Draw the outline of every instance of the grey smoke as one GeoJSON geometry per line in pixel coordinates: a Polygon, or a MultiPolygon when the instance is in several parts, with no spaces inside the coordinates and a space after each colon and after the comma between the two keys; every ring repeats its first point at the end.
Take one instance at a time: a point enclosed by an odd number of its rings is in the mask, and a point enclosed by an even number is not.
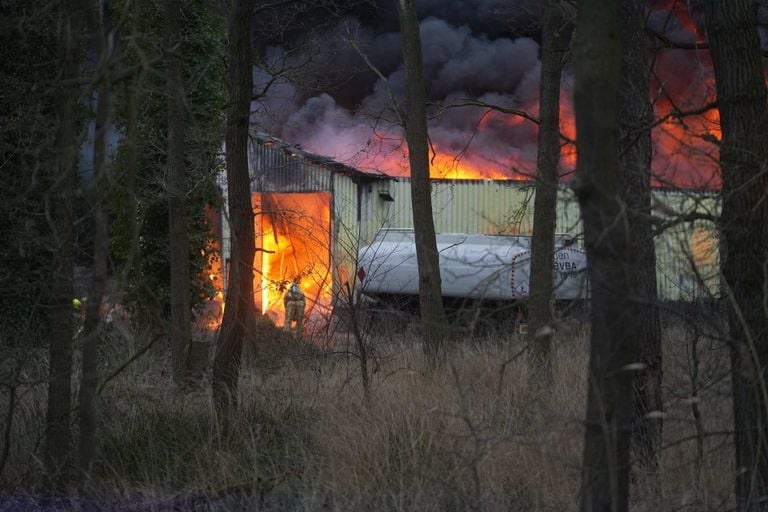
{"type": "MultiPolygon", "coordinates": [[[[256,118],[262,129],[313,152],[324,154],[355,165],[369,168],[402,160],[402,132],[392,105],[392,97],[402,106],[405,87],[405,76],[401,63],[400,34],[393,32],[378,33],[354,20],[347,20],[318,37],[336,48],[334,52],[325,52],[312,61],[318,69],[354,70],[364,77],[353,77],[349,82],[354,88],[342,86],[324,91],[315,91],[286,82],[274,85],[269,95],[258,104],[256,118]],[[386,81],[365,69],[366,63],[348,42],[350,38],[385,77],[386,81]]],[[[431,100],[446,106],[476,99],[509,107],[535,109],[538,85],[538,44],[530,38],[491,37],[474,33],[467,25],[455,26],[442,19],[431,17],[421,21],[423,56],[428,94],[431,100]]],[[[446,110],[430,120],[430,135],[435,146],[455,156],[472,153],[475,160],[504,168],[523,165],[529,173],[535,161],[536,126],[529,122],[509,124],[492,115],[486,120],[483,131],[476,129],[486,110],[475,107],[463,107],[446,110]]],[[[262,71],[256,73],[257,79],[265,83],[270,77],[262,71]]],[[[488,9],[500,2],[478,2],[488,9]]],[[[406,172],[404,161],[401,169],[388,169],[400,174],[406,172]]],[[[273,48],[274,58],[282,58],[280,50],[273,48]]],[[[293,56],[295,63],[303,56],[293,56]]]]}

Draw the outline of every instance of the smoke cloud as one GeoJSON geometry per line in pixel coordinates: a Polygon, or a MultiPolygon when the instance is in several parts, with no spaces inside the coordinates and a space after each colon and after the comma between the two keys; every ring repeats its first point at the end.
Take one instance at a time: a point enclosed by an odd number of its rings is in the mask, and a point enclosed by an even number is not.
{"type": "MultiPolygon", "coordinates": [[[[491,0],[453,1],[431,0],[419,2],[424,69],[428,97],[431,103],[429,127],[435,165],[442,168],[432,174],[449,178],[530,178],[535,173],[537,125],[529,120],[477,106],[478,102],[523,110],[537,117],[540,64],[537,21],[539,2],[491,0]]],[[[259,129],[311,151],[363,169],[376,170],[399,176],[408,175],[407,150],[395,105],[403,106],[405,83],[396,13],[382,9],[374,16],[348,17],[318,33],[303,35],[285,48],[268,48],[267,61],[272,71],[254,70],[257,91],[270,84],[267,94],[254,103],[254,119],[259,129]],[[274,81],[274,68],[293,71],[274,81]]],[[[653,169],[659,173],[658,182],[687,186],[716,186],[712,156],[715,146],[706,140],[720,135],[712,119],[705,117],[692,124],[672,121],[661,125],[654,133],[656,156],[653,169]]],[[[665,50],[656,54],[652,96],[658,115],[701,106],[714,96],[709,59],[684,50],[665,50]]],[[[664,0],[658,0],[656,10],[649,11],[648,24],[676,41],[693,42],[699,35],[688,13],[664,11],[664,0]]],[[[575,139],[571,100],[572,70],[566,66],[562,82],[561,132],[575,139]]],[[[573,147],[564,148],[563,175],[574,169],[573,147]]]]}
{"type": "MultiPolygon", "coordinates": [[[[539,43],[528,37],[490,37],[501,30],[491,12],[497,12],[503,2],[487,0],[476,2],[454,2],[452,11],[450,2],[420,3],[420,9],[432,14],[421,21],[422,47],[428,98],[441,106],[431,107],[430,132],[433,147],[448,164],[450,170],[470,164],[477,169],[478,177],[515,177],[519,172],[529,175],[533,172],[537,129],[534,123],[492,113],[482,108],[466,106],[443,109],[444,105],[459,105],[476,100],[511,108],[529,109],[535,114],[539,64],[539,43]],[[471,3],[474,14],[466,24],[456,25],[433,14],[452,19],[455,13],[468,12],[471,3]],[[482,18],[494,21],[482,26],[482,18]],[[483,28],[489,29],[481,34],[474,31],[483,28]]],[[[385,17],[378,29],[354,19],[346,19],[312,39],[325,44],[305,44],[309,47],[325,48],[313,56],[305,74],[328,77],[327,70],[340,70],[348,76],[323,90],[316,90],[299,81],[281,80],[271,85],[267,95],[255,104],[255,119],[259,129],[276,135],[307,150],[325,155],[364,169],[374,169],[396,175],[408,175],[407,151],[394,102],[401,107],[404,103],[405,77],[401,62],[400,33],[380,30],[391,25],[385,17]]],[[[290,55],[284,48],[269,48],[267,61],[294,67],[309,59],[309,55],[290,55]]],[[[254,76],[257,90],[274,77],[264,69],[257,69],[254,76]]]]}

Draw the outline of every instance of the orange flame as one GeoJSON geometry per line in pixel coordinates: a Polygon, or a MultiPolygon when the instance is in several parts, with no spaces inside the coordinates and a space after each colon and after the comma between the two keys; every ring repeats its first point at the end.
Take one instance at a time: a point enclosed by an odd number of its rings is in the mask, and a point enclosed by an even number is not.
{"type": "Polygon", "coordinates": [[[721,138],[718,109],[714,108],[702,114],[682,118],[667,117],[673,107],[666,101],[657,103],[656,110],[657,116],[665,120],[653,129],[654,149],[654,185],[669,186],[668,185],[698,188],[720,189],[721,180],[717,165],[718,157],[717,141],[721,138]]]}
{"type": "Polygon", "coordinates": [[[491,162],[482,162],[482,155],[468,155],[462,158],[455,157],[448,153],[438,151],[432,156],[430,164],[430,177],[434,179],[452,179],[456,180],[469,179],[486,179],[490,180],[511,179],[526,179],[522,176],[514,175],[510,176],[514,167],[510,164],[510,169],[505,172],[503,169],[491,162]]]}
{"type": "Polygon", "coordinates": [[[576,147],[573,142],[576,138],[576,130],[575,115],[572,100],[569,94],[565,91],[561,91],[559,104],[560,126],[561,135],[565,135],[571,142],[564,143],[561,138],[561,154],[560,159],[562,168],[567,171],[573,171],[576,167],[577,156],[576,151],[576,147]]]}
{"type": "MultiPolygon", "coordinates": [[[[446,150],[433,141],[430,152],[430,178],[435,179],[442,179],[465,180],[471,179],[494,180],[525,180],[530,178],[521,170],[530,168],[520,159],[509,157],[500,160],[490,155],[472,151],[468,148],[462,148],[455,150],[446,150]]],[[[358,164],[360,168],[373,168],[394,177],[410,177],[410,165],[407,145],[403,141],[396,151],[377,155],[375,166],[364,163],[358,164]]]]}
{"type": "MultiPolygon", "coordinates": [[[[221,250],[221,220],[220,213],[214,207],[206,206],[205,214],[209,228],[210,226],[213,253],[208,262],[210,268],[207,276],[211,283],[215,291],[214,296],[203,305],[202,309],[198,312],[195,324],[198,328],[209,331],[215,331],[220,327],[223,315],[225,305],[223,292],[221,250]]],[[[205,251],[201,252],[205,255],[205,251]]]]}
{"type": "Polygon", "coordinates": [[[257,212],[254,226],[263,251],[257,253],[256,270],[254,280],[254,289],[260,303],[262,313],[269,316],[279,326],[284,323],[283,293],[294,277],[300,277],[300,285],[306,296],[307,301],[305,316],[311,323],[330,313],[332,294],[332,272],[330,250],[330,192],[313,192],[309,193],[254,193],[252,199],[257,212]]]}

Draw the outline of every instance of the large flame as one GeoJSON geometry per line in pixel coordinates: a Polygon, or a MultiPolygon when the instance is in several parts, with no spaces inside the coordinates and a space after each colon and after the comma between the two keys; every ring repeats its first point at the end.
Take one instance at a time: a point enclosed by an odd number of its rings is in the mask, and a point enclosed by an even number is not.
{"type": "Polygon", "coordinates": [[[330,231],[330,192],[313,192],[309,193],[254,193],[252,200],[257,213],[255,220],[255,229],[261,250],[256,254],[254,289],[260,303],[262,313],[269,316],[277,325],[283,325],[285,315],[283,300],[284,291],[295,277],[300,277],[300,285],[307,298],[305,317],[310,323],[324,317],[330,312],[332,295],[332,277],[330,231]]]}
{"type": "MultiPolygon", "coordinates": [[[[674,49],[661,49],[651,58],[654,68],[651,92],[657,123],[653,130],[654,154],[653,164],[654,185],[693,188],[719,189],[721,184],[718,162],[718,143],[721,137],[719,119],[719,112],[716,108],[704,109],[716,99],[715,81],[709,52],[674,49]]],[[[689,9],[689,3],[682,0],[657,0],[654,8],[667,13],[665,28],[674,29],[672,39],[686,38],[698,42],[704,41],[703,31],[697,26],[689,9]],[[672,19],[676,20],[682,31],[674,27],[668,22],[672,19]]]]}
{"type": "MultiPolygon", "coordinates": [[[[445,179],[462,180],[473,179],[496,180],[524,180],[530,178],[530,165],[521,159],[508,155],[501,157],[471,150],[471,143],[464,148],[445,148],[436,142],[432,140],[429,157],[430,167],[430,178],[435,179],[445,179]]],[[[394,177],[410,177],[410,167],[408,147],[404,140],[400,139],[395,143],[388,139],[390,147],[377,151],[374,156],[366,158],[359,158],[352,162],[358,168],[382,172],[394,177]]],[[[477,130],[484,130],[481,126],[477,130]]]]}
{"type": "Polygon", "coordinates": [[[658,101],[656,108],[657,117],[663,121],[653,129],[653,138],[655,151],[653,163],[654,185],[694,188],[720,189],[721,181],[718,166],[718,148],[717,143],[720,139],[719,111],[715,108],[700,114],[680,118],[676,117],[668,117],[674,108],[668,101],[658,101]]]}
{"type": "Polygon", "coordinates": [[[561,146],[561,153],[560,158],[562,173],[567,176],[575,170],[577,157],[575,142],[576,136],[576,126],[574,110],[571,95],[564,91],[561,91],[559,108],[560,118],[561,146]],[[563,135],[567,139],[562,139],[563,135]]]}
{"type": "MultiPolygon", "coordinates": [[[[690,63],[686,50],[660,50],[654,64],[657,76],[674,77],[663,80],[656,78],[650,84],[656,122],[652,132],[654,153],[653,162],[654,186],[718,189],[720,180],[717,162],[717,142],[720,138],[719,120],[717,109],[702,110],[703,106],[713,103],[715,95],[714,80],[710,64],[701,67],[702,62],[690,63]],[[681,70],[681,61],[687,63],[687,67],[681,70]]],[[[430,136],[430,176],[434,179],[532,180],[535,176],[538,127],[535,121],[518,114],[478,108],[465,111],[475,133],[467,140],[464,133],[457,135],[438,131],[430,136]],[[504,141],[508,140],[525,141],[524,148],[504,141]]],[[[372,134],[365,147],[353,156],[342,160],[360,169],[380,171],[395,177],[410,176],[410,167],[407,145],[401,133],[392,131],[372,134]]],[[[565,181],[573,176],[577,162],[575,116],[571,91],[564,85],[560,99],[560,121],[561,143],[560,174],[565,181]]],[[[349,154],[343,140],[324,139],[323,153],[331,156],[349,154]]],[[[536,104],[526,109],[533,118],[538,114],[536,104]]]]}

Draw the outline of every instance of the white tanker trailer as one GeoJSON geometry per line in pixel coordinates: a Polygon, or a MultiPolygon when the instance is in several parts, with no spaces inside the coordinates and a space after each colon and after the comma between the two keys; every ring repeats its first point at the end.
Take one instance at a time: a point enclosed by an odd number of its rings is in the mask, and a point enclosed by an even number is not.
{"type": "MultiPolygon", "coordinates": [[[[457,299],[475,299],[483,301],[525,303],[529,296],[530,260],[530,236],[487,235],[446,233],[436,235],[443,297],[457,299]]],[[[363,296],[385,302],[392,299],[418,296],[418,274],[414,230],[386,229],[379,232],[372,243],[360,249],[358,259],[358,289],[363,296]]],[[[556,301],[577,301],[588,298],[586,253],[576,246],[570,237],[559,235],[556,240],[553,262],[554,272],[554,297],[556,301]]]]}

